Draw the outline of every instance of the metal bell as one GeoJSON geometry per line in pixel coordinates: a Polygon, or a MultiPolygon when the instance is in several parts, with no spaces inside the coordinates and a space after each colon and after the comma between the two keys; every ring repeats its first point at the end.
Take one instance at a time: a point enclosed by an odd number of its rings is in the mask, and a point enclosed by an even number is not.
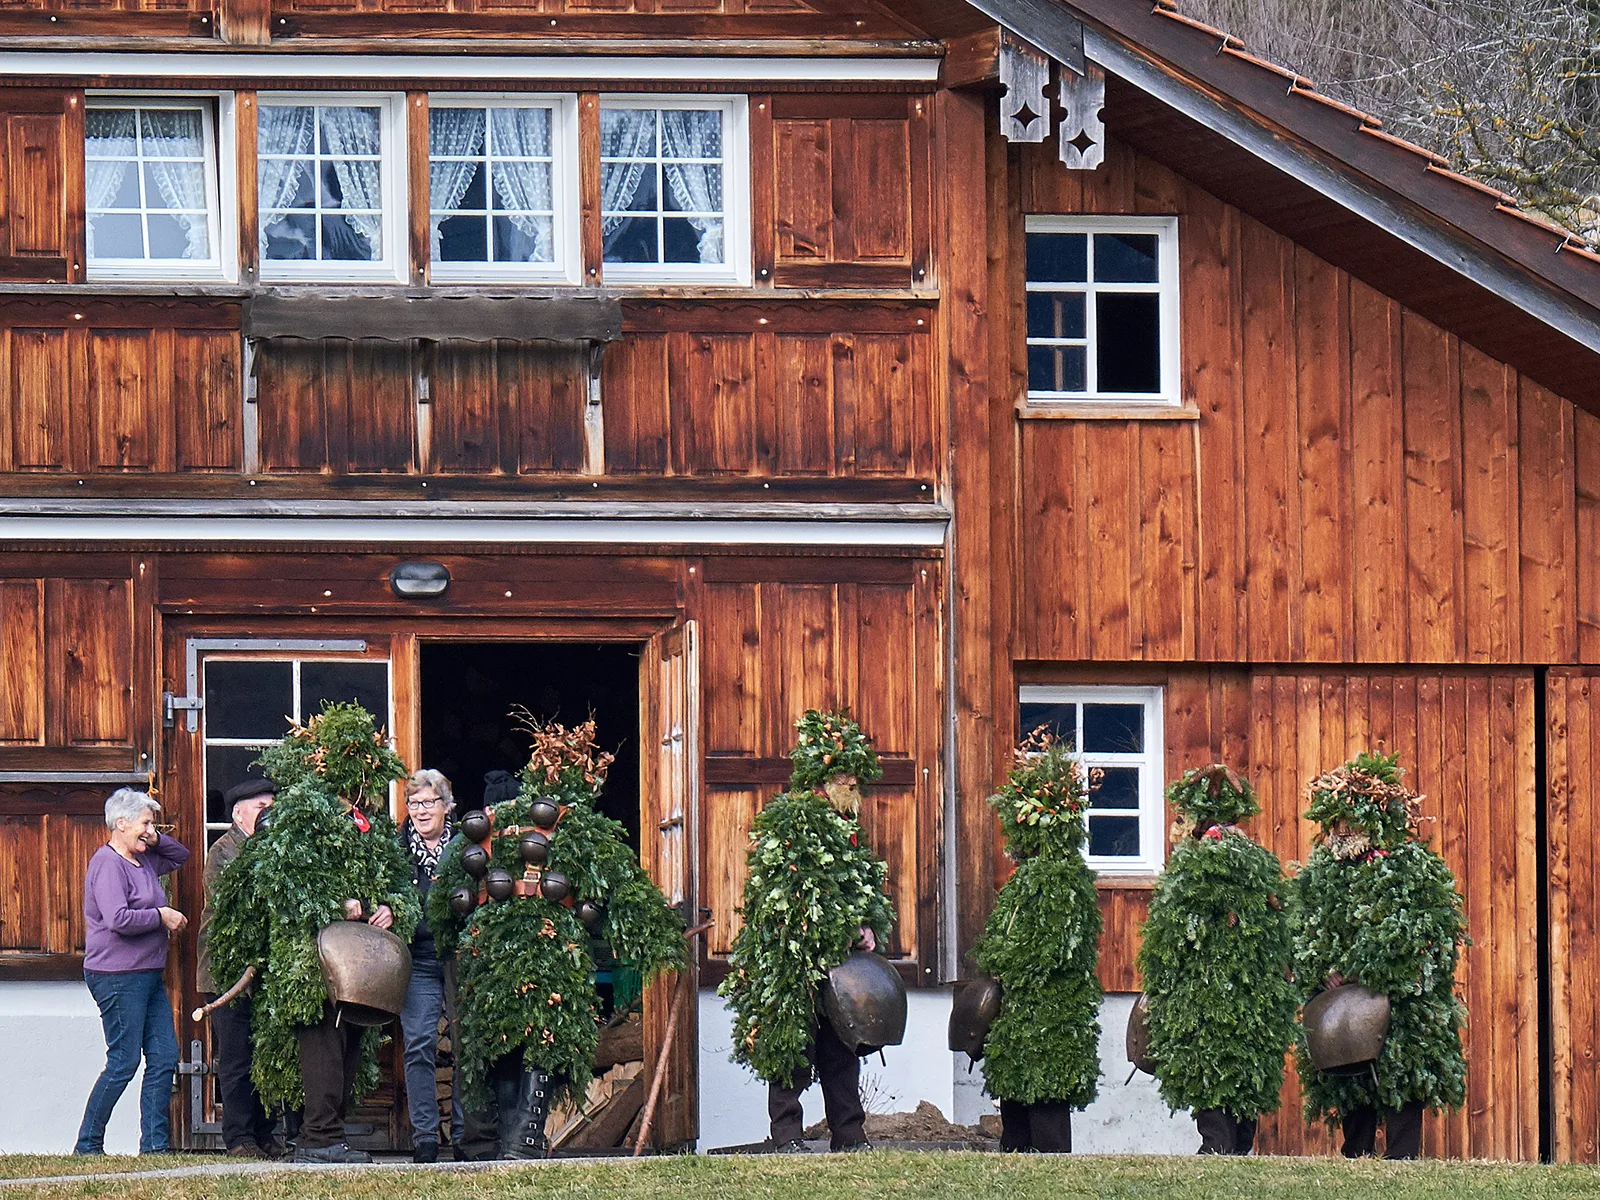
{"type": "Polygon", "coordinates": [[[565,899],[571,892],[571,884],[569,879],[564,875],[557,872],[545,872],[542,877],[540,887],[541,894],[547,900],[558,903],[565,899]]]}
{"type": "Polygon", "coordinates": [[[519,851],[522,861],[532,866],[542,866],[547,862],[549,854],[549,839],[545,834],[537,831],[532,831],[523,835],[519,843],[519,851]]]}
{"type": "Polygon", "coordinates": [[[461,823],[461,829],[468,841],[475,842],[480,842],[491,833],[491,825],[488,816],[481,810],[474,810],[463,817],[461,823]]]}
{"type": "Polygon", "coordinates": [[[481,846],[471,845],[463,850],[461,856],[461,864],[464,871],[474,879],[483,879],[489,870],[490,860],[488,853],[481,846]]]}
{"type": "Polygon", "coordinates": [[[257,815],[254,827],[253,833],[262,833],[270,829],[275,818],[274,806],[269,805],[257,815]]]}
{"type": "Polygon", "coordinates": [[[552,828],[556,825],[560,815],[559,807],[554,803],[548,800],[541,799],[533,802],[529,811],[531,820],[538,828],[547,830],[552,828]]]}
{"type": "Polygon", "coordinates": [[[1140,993],[1130,1011],[1125,1037],[1125,1051],[1128,1062],[1137,1070],[1152,1075],[1156,1074],[1156,1063],[1150,1055],[1149,1003],[1147,993],[1140,993]]]}
{"type": "Polygon", "coordinates": [[[821,988],[823,1011],[840,1040],[858,1056],[874,1052],[882,1047],[902,1044],[907,1021],[908,1001],[905,985],[896,969],[884,956],[858,949],[843,962],[830,970],[821,988]]]}
{"type": "Polygon", "coordinates": [[[1316,995],[1304,1007],[1302,1018],[1310,1058],[1318,1071],[1335,1075],[1363,1075],[1382,1053],[1387,1039],[1391,1016],[1391,1003],[1388,997],[1354,983],[1328,989],[1316,995]]]}
{"type": "Polygon", "coordinates": [[[496,868],[488,871],[484,879],[486,890],[491,898],[500,901],[508,899],[515,893],[515,881],[512,875],[503,869],[496,868]]]}
{"type": "Polygon", "coordinates": [[[452,913],[458,917],[465,917],[471,913],[477,905],[477,897],[473,890],[465,886],[452,889],[449,898],[449,906],[452,913]]]}
{"type": "Polygon", "coordinates": [[[952,1051],[965,1052],[975,1061],[984,1058],[984,1047],[989,1031],[1001,1010],[1002,991],[999,981],[987,975],[981,975],[975,979],[959,982],[955,986],[948,1028],[948,1045],[952,1051]]]}
{"type": "Polygon", "coordinates": [[[577,906],[577,916],[586,929],[592,932],[603,922],[606,910],[603,904],[592,900],[585,900],[577,906]]]}

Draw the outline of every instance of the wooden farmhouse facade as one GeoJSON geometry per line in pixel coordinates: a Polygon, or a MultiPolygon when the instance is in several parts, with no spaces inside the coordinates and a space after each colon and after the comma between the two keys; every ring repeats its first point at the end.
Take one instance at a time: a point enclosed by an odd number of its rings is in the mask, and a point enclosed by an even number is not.
{"type": "MultiPolygon", "coordinates": [[[[408,764],[444,767],[470,807],[485,769],[518,765],[495,728],[509,704],[600,719],[620,757],[609,801],[672,899],[715,922],[689,986],[714,987],[737,925],[747,824],[785,779],[794,719],[808,706],[849,706],[886,762],[863,819],[889,868],[899,920],[892,951],[926,1016],[960,974],[1004,868],[986,798],[1027,728],[1049,721],[1106,775],[1088,818],[1105,920],[1101,971],[1108,994],[1136,993],[1137,931],[1167,842],[1161,788],[1185,768],[1221,759],[1248,773],[1264,800],[1255,831],[1288,861],[1309,853],[1302,785],[1364,747],[1401,753],[1467,900],[1468,1105],[1427,1125],[1430,1154],[1600,1160],[1600,294],[1600,257],[1161,0],[53,0],[0,7],[0,994],[54,1004],[82,969],[81,877],[110,787],[153,783],[181,840],[197,848],[227,825],[219,797],[289,717],[350,696],[381,712],[408,764]]],[[[656,1128],[660,1144],[704,1143],[714,998],[683,1010],[656,1128]]],[[[180,1018],[194,1003],[192,938],[168,970],[187,1061],[203,1062],[205,1030],[180,1018]]],[[[1291,1081],[1262,1149],[1320,1153],[1291,1081]]],[[[216,1114],[203,1075],[190,1074],[174,1098],[189,1138],[203,1144],[216,1114]]],[[[406,1143],[392,1083],[368,1108],[378,1142],[406,1143]]],[[[666,990],[647,995],[647,1045],[665,1036],[666,990]]],[[[199,870],[178,874],[178,906],[199,913],[199,870]]],[[[76,1123],[88,1082],[59,1106],[76,1123]]]]}

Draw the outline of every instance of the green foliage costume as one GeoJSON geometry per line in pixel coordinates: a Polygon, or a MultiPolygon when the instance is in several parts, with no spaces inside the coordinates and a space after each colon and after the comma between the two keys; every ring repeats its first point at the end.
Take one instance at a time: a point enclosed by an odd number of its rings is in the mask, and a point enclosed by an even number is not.
{"type": "Polygon", "coordinates": [[[871,928],[879,945],[886,945],[894,914],[886,892],[887,868],[873,853],[855,817],[860,803],[859,785],[875,781],[883,774],[869,739],[849,716],[810,710],[800,718],[789,788],[764,807],[751,826],[741,926],[730,954],[729,973],[719,989],[734,1017],[732,1060],[748,1066],[763,1080],[787,1085],[804,1073],[817,1017],[818,990],[829,971],[849,957],[861,927],[871,928]]]}
{"type": "Polygon", "coordinates": [[[1100,987],[1097,971],[1101,921],[1093,873],[1082,858],[1086,789],[1081,768],[1065,749],[1044,737],[1034,737],[1022,746],[1007,784],[989,800],[998,813],[1009,855],[1018,865],[1000,892],[974,956],[980,969],[1001,982],[1002,1008],[985,1041],[987,1092],[1004,1103],[1086,1106],[1097,1096],[1100,987]]]}
{"type": "Polygon", "coordinates": [[[1293,1039],[1300,992],[1289,976],[1294,931],[1283,898],[1286,888],[1278,858],[1235,825],[1260,811],[1251,785],[1224,765],[1189,770],[1167,790],[1167,801],[1180,813],[1179,840],[1155,888],[1137,959],[1148,1002],[1150,1048],[1162,1096],[1172,1109],[1194,1109],[1205,1141],[1202,1151],[1246,1153],[1254,1131],[1237,1146],[1235,1126],[1278,1108],[1286,1050],[1293,1039]]]}
{"type": "Polygon", "coordinates": [[[569,729],[557,724],[528,724],[534,748],[517,799],[492,807],[491,866],[522,877],[519,836],[535,828],[531,810],[541,800],[561,806],[562,815],[549,835],[547,871],[570,879],[573,908],[536,894],[489,901],[462,917],[451,910],[451,891],[465,886],[477,895],[479,883],[462,868],[462,853],[471,843],[459,832],[445,848],[429,898],[427,917],[441,955],[458,955],[460,1045],[456,1048],[469,1104],[489,1104],[489,1071],[496,1060],[519,1051],[524,1070],[542,1072],[581,1094],[589,1079],[599,1034],[592,935],[608,943],[615,957],[647,976],[685,964],[684,925],[626,844],[626,828],[593,808],[613,757],[594,746],[594,721],[569,729]],[[604,910],[587,930],[574,907],[588,902],[604,910]]]}
{"type": "Polygon", "coordinates": [[[1311,782],[1308,817],[1323,826],[1323,838],[1296,881],[1301,923],[1295,949],[1296,975],[1308,1000],[1335,975],[1390,997],[1390,1033],[1374,1074],[1331,1076],[1314,1070],[1302,1029],[1296,1053],[1308,1117],[1337,1128],[1354,1109],[1398,1110],[1411,1101],[1431,1108],[1458,1107],[1464,1100],[1465,1064],[1459,1034],[1467,1014],[1454,989],[1459,950],[1467,942],[1462,901],[1447,863],[1414,836],[1420,799],[1403,784],[1397,758],[1365,754],[1311,782]]]}
{"type": "MultiPolygon", "coordinates": [[[[217,980],[233,980],[254,964],[262,971],[253,1003],[253,1079],[264,1102],[300,1105],[303,1095],[295,1029],[322,1021],[326,995],[315,944],[321,927],[342,919],[345,900],[360,899],[367,913],[387,904],[394,916],[393,932],[408,943],[419,919],[411,866],[386,809],[388,782],[406,777],[406,770],[366,711],[356,704],[332,704],[263,753],[257,762],[279,786],[270,814],[219,877],[213,904],[211,956],[217,980]]],[[[378,1028],[365,1031],[358,1091],[370,1091],[377,1083],[378,1028]]]]}

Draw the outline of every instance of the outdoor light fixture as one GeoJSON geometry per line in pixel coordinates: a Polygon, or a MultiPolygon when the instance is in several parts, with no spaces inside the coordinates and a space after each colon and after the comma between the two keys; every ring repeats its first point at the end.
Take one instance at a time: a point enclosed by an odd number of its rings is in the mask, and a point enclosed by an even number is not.
{"type": "Polygon", "coordinates": [[[408,599],[429,598],[443,596],[452,582],[448,568],[440,563],[424,561],[406,561],[395,566],[389,576],[391,588],[397,596],[408,599]]]}

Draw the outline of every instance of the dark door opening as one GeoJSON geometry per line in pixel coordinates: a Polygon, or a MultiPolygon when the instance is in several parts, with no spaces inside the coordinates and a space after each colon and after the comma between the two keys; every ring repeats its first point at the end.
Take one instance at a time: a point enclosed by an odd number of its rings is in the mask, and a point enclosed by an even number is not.
{"type": "Polygon", "coordinates": [[[439,642],[420,645],[421,765],[439,770],[452,782],[458,815],[481,805],[485,773],[499,769],[515,773],[527,764],[530,743],[510,714],[519,704],[541,720],[556,720],[570,727],[593,716],[597,723],[597,744],[616,755],[600,800],[600,810],[627,827],[630,846],[638,852],[640,821],[640,736],[639,647],[612,643],[477,643],[439,642]]]}

